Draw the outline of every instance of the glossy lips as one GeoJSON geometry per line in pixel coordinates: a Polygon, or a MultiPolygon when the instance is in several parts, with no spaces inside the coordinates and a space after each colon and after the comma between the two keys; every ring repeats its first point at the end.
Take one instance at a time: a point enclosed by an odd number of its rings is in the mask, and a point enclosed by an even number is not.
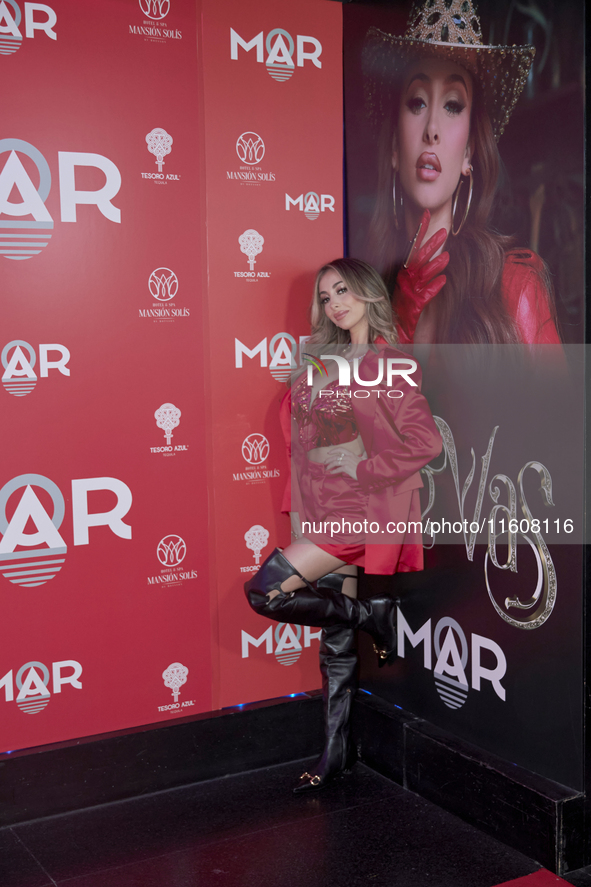
{"type": "Polygon", "coordinates": [[[441,172],[441,164],[436,154],[428,152],[423,152],[419,158],[416,165],[417,173],[417,177],[420,181],[427,182],[433,182],[438,178],[441,172]]]}

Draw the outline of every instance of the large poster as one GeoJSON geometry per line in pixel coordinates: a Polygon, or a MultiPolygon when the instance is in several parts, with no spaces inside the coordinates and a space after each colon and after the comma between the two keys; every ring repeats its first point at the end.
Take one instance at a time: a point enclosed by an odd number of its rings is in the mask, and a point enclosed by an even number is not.
{"type": "Polygon", "coordinates": [[[424,4],[399,3],[387,7],[346,7],[344,20],[348,225],[348,253],[378,263],[391,288],[403,331],[423,366],[424,387],[444,439],[444,456],[424,471],[423,504],[426,572],[391,584],[401,595],[398,616],[399,660],[391,671],[371,674],[363,685],[418,715],[521,766],[579,790],[582,779],[582,682],[583,354],[584,308],[583,253],[583,3],[537,4],[535,10],[510,3],[478,3],[480,19],[465,16],[470,4],[429,12],[424,4]],[[422,284],[410,285],[414,228],[425,206],[437,214],[441,206],[426,191],[444,178],[455,158],[449,135],[469,112],[459,145],[452,206],[456,211],[445,245],[449,263],[439,267],[439,284],[418,312],[422,318],[410,331],[408,306],[422,284]],[[444,58],[428,41],[457,44],[444,58]],[[491,285],[490,268],[500,269],[491,285]],[[415,148],[410,174],[407,158],[415,148]]]}
{"type": "Polygon", "coordinates": [[[1,749],[10,750],[192,714],[212,708],[207,533],[206,450],[200,250],[202,200],[199,189],[196,17],[193,3],[120,0],[80,4],[74,0],[53,0],[48,4],[10,0],[0,5],[0,62],[4,87],[0,133],[0,246],[3,449],[0,482],[0,581],[3,613],[0,661],[1,749]]]}
{"type": "Polygon", "coordinates": [[[287,463],[277,410],[302,340],[309,332],[308,312],[316,270],[342,253],[342,79],[341,6],[324,0],[308,0],[297,5],[266,0],[252,4],[203,2],[202,34],[207,211],[208,311],[214,518],[211,524],[219,647],[214,703],[224,706],[312,689],[319,685],[317,654],[320,631],[306,627],[272,624],[250,611],[241,586],[277,545],[284,546],[289,540],[289,520],[279,512],[287,478],[287,463]]]}

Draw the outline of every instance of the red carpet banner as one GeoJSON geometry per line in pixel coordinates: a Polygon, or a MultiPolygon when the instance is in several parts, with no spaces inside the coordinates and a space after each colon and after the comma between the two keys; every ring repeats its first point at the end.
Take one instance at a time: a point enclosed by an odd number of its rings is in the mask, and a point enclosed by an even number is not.
{"type": "Polygon", "coordinates": [[[211,526],[219,627],[219,668],[215,699],[221,707],[311,689],[320,685],[317,659],[319,630],[271,623],[250,611],[241,587],[274,548],[289,542],[289,519],[279,514],[288,465],[278,419],[278,407],[300,338],[309,334],[308,310],[316,270],[326,262],[342,254],[342,79],[341,6],[316,0],[299,3],[258,2],[254,5],[205,1],[203,5],[203,46],[207,211],[211,419],[213,448],[214,521],[211,526]]]}
{"type": "Polygon", "coordinates": [[[0,586],[4,611],[0,663],[1,749],[8,750],[158,721],[211,709],[210,650],[203,373],[199,239],[203,216],[199,187],[196,16],[193,3],[125,0],[81,4],[75,0],[54,0],[49,5],[10,0],[0,5],[0,62],[4,87],[0,131],[0,258],[2,289],[2,378],[3,450],[0,479],[0,586]]]}
{"type": "Polygon", "coordinates": [[[98,0],[92,4],[55,0],[50,5],[8,0],[0,5],[0,62],[5,87],[0,135],[0,257],[3,300],[1,358],[4,442],[0,479],[0,581],[4,616],[0,659],[1,751],[164,721],[224,706],[317,687],[317,631],[291,626],[270,626],[247,608],[241,586],[275,545],[288,541],[288,522],[279,512],[287,465],[276,410],[296,347],[308,332],[307,312],[315,270],[342,251],[342,92],[341,7],[328,2],[242,4],[164,0],[98,0]]]}

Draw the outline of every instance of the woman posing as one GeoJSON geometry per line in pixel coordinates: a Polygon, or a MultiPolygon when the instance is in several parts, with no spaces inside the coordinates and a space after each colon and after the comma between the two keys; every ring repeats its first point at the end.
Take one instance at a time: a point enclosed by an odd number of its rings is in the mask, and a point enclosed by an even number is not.
{"type": "Polygon", "coordinates": [[[370,232],[369,250],[374,263],[383,274],[393,298],[401,343],[560,343],[548,273],[541,259],[529,249],[511,249],[511,242],[489,226],[501,161],[496,144],[524,87],[535,51],[531,46],[485,46],[482,42],[479,20],[469,0],[451,3],[446,0],[428,0],[413,4],[405,37],[396,37],[372,27],[368,34],[363,56],[368,76],[368,97],[375,116],[383,119],[378,201],[370,232]]]}
{"type": "Polygon", "coordinates": [[[352,694],[356,685],[355,629],[360,628],[372,635],[380,666],[393,659],[396,653],[395,601],[387,596],[356,600],[357,565],[371,573],[386,574],[423,568],[420,536],[398,531],[411,521],[420,520],[420,469],[441,452],[441,440],[427,403],[420,393],[420,372],[415,364],[413,375],[398,376],[393,398],[383,386],[371,385],[388,359],[399,360],[408,369],[408,357],[388,346],[396,341],[388,292],[377,272],[363,261],[339,259],[321,268],[317,276],[312,307],[312,346],[318,345],[320,357],[330,352],[354,364],[350,386],[339,386],[337,360],[314,376],[310,387],[307,372],[295,380],[282,403],[280,416],[293,472],[284,509],[291,511],[295,541],[283,551],[276,549],[244,588],[253,610],[279,622],[323,627],[319,656],[323,682],[326,743],[322,756],[309,773],[303,773],[293,791],[319,789],[353,762],[349,738],[349,718],[352,694]],[[325,536],[301,533],[301,527],[331,521],[343,528],[328,543],[325,536]],[[365,519],[371,532],[356,532],[365,519]],[[385,536],[389,522],[396,530],[385,536]]]}

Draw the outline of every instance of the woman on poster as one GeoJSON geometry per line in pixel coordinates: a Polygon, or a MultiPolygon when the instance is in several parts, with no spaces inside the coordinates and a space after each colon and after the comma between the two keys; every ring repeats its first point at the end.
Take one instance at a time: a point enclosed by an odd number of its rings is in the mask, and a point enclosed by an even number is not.
{"type": "Polygon", "coordinates": [[[497,144],[525,84],[535,51],[531,46],[484,46],[479,21],[469,0],[419,0],[412,8],[405,37],[397,37],[371,27],[364,50],[368,104],[373,117],[383,123],[377,204],[369,234],[369,257],[383,275],[393,298],[400,343],[560,344],[551,286],[546,266],[532,250],[511,248],[511,240],[492,229],[490,223],[500,166],[497,144]]]}
{"type": "Polygon", "coordinates": [[[356,598],[357,565],[369,572],[384,575],[422,569],[422,549],[420,533],[405,532],[408,524],[420,521],[420,469],[441,452],[441,439],[425,398],[420,394],[420,371],[416,363],[391,346],[396,342],[389,297],[381,278],[371,266],[355,259],[338,259],[318,271],[313,299],[311,348],[316,345],[331,367],[318,363],[320,371],[298,375],[283,400],[280,417],[289,453],[292,475],[283,509],[291,512],[294,541],[283,552],[276,548],[244,589],[253,610],[279,622],[323,627],[319,656],[323,685],[326,743],[322,756],[310,772],[303,773],[293,791],[299,792],[322,788],[334,777],[348,768],[354,759],[349,741],[349,715],[356,677],[355,629],[360,628],[371,634],[380,665],[391,662],[396,655],[395,600],[387,595],[360,601],[356,598]],[[413,365],[413,375],[397,376],[395,390],[377,386],[388,359],[413,365]],[[339,385],[339,367],[349,362],[354,366],[350,386],[339,385]],[[318,525],[331,528],[329,541],[318,525]],[[338,355],[339,360],[327,361],[328,351],[338,355]]]}

